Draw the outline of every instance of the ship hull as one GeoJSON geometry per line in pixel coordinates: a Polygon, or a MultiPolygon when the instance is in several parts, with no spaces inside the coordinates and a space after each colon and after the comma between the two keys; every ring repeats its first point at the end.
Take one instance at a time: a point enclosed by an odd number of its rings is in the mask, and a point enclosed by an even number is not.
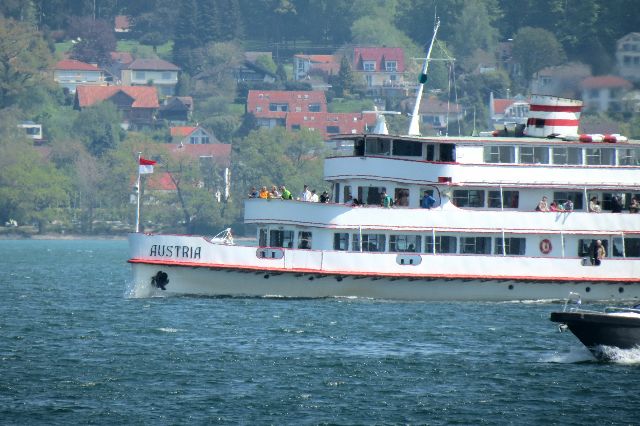
{"type": "Polygon", "coordinates": [[[640,317],[636,316],[624,316],[602,313],[578,312],[553,312],[550,317],[551,321],[566,324],[570,331],[588,348],[596,355],[600,353],[598,346],[605,346],[616,347],[622,349],[630,349],[640,345],[640,317]]]}

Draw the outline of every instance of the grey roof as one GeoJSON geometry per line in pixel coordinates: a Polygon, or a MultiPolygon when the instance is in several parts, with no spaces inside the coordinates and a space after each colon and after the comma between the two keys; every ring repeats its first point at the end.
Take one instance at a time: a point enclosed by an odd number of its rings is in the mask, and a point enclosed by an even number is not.
{"type": "Polygon", "coordinates": [[[181,69],[177,66],[169,62],[159,59],[137,59],[128,65],[123,69],[140,70],[165,71],[180,71],[181,69]]]}

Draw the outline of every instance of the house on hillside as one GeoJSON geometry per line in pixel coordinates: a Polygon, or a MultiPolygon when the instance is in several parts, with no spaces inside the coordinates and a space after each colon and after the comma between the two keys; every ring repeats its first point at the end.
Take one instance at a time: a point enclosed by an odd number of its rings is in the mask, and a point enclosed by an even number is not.
{"type": "Polygon", "coordinates": [[[621,77],[632,82],[640,82],[640,32],[631,32],[618,40],[616,43],[616,63],[618,74],[621,77]]]}
{"type": "Polygon", "coordinates": [[[125,15],[117,15],[114,19],[114,31],[118,36],[126,34],[130,32],[131,28],[131,23],[129,17],[125,15]]]}
{"type": "MultiPolygon", "coordinates": [[[[430,133],[444,135],[452,132],[451,126],[464,118],[464,112],[461,105],[441,100],[434,96],[428,96],[422,98],[419,111],[421,127],[425,129],[430,133]]],[[[412,113],[415,100],[411,99],[407,99],[401,102],[402,110],[406,113],[412,113]]]]}
{"type": "Polygon", "coordinates": [[[246,112],[254,115],[258,126],[263,127],[272,128],[278,126],[285,126],[287,113],[292,112],[318,113],[327,112],[327,105],[324,92],[320,91],[271,91],[251,90],[248,92],[246,112]]]}
{"type": "Polygon", "coordinates": [[[331,87],[328,82],[328,77],[339,74],[341,56],[335,55],[312,55],[296,54],[293,59],[293,76],[295,81],[301,81],[308,82],[314,90],[327,90],[331,87]]]}
{"type": "Polygon", "coordinates": [[[121,70],[121,78],[123,86],[146,86],[151,85],[157,88],[160,96],[173,96],[175,93],[175,88],[178,82],[178,75],[181,69],[172,63],[159,59],[136,59],[121,70]]]}
{"type": "Polygon", "coordinates": [[[43,143],[44,141],[43,133],[41,124],[37,124],[32,121],[25,121],[18,124],[18,128],[23,129],[27,137],[33,140],[33,143],[36,145],[43,143]]]}
{"type": "Polygon", "coordinates": [[[396,47],[357,47],[353,49],[353,57],[352,68],[356,82],[366,85],[368,96],[379,97],[398,97],[407,95],[407,86],[404,81],[405,65],[404,49],[396,47]]]}
{"type": "Polygon", "coordinates": [[[220,143],[211,132],[199,126],[177,126],[170,128],[170,133],[173,143],[179,145],[192,145],[205,144],[220,143]]]}
{"type": "Polygon", "coordinates": [[[122,77],[122,69],[132,63],[134,59],[131,53],[127,52],[121,52],[115,51],[110,53],[111,63],[105,67],[106,72],[108,73],[112,80],[113,84],[120,85],[122,77]]]}
{"type": "Polygon", "coordinates": [[[317,131],[322,135],[323,140],[327,141],[332,136],[339,134],[358,134],[370,132],[375,127],[376,117],[376,113],[315,113],[293,112],[286,115],[285,126],[289,131],[298,131],[305,128],[317,131]]]}
{"type": "Polygon", "coordinates": [[[582,92],[583,108],[585,112],[621,112],[623,109],[623,98],[633,87],[632,83],[620,77],[608,75],[604,76],[589,77],[583,80],[581,84],[582,92]]]}
{"type": "Polygon", "coordinates": [[[100,102],[107,101],[113,102],[122,114],[123,118],[123,128],[130,129],[142,128],[152,126],[155,122],[155,116],[159,107],[157,92],[156,87],[140,86],[136,87],[128,86],[109,86],[105,87],[83,86],[78,86],[75,97],[74,108],[80,110],[95,105],[100,102]]]}
{"type": "Polygon", "coordinates": [[[277,79],[276,74],[266,69],[258,63],[258,58],[265,56],[272,59],[272,52],[245,52],[245,58],[243,62],[233,69],[233,76],[236,82],[259,82],[274,83],[277,79]]]}
{"type": "Polygon", "coordinates": [[[158,119],[165,120],[171,124],[175,125],[180,124],[184,125],[190,121],[193,111],[193,98],[189,96],[183,97],[173,97],[165,98],[159,108],[158,115],[158,119]]]}
{"type": "Polygon", "coordinates": [[[584,64],[576,62],[558,66],[544,68],[534,74],[531,83],[531,93],[541,95],[546,95],[562,97],[573,99],[578,99],[581,93],[580,82],[591,75],[590,67],[584,64]]]}
{"type": "Polygon", "coordinates": [[[75,93],[77,85],[92,86],[107,86],[104,70],[92,64],[88,64],[77,60],[69,59],[65,59],[57,62],[53,70],[53,80],[70,93],[75,93]]]}

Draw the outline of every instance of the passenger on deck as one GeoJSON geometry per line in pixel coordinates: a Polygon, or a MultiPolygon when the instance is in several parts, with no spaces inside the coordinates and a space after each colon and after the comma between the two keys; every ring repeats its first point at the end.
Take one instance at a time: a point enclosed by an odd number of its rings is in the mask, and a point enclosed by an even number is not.
{"type": "Polygon", "coordinates": [[[564,210],[567,211],[573,211],[574,207],[572,200],[567,200],[563,205],[564,210]]]}
{"type": "Polygon", "coordinates": [[[314,188],[311,192],[311,196],[309,200],[311,202],[319,202],[319,198],[317,194],[315,189],[314,188]]]}
{"type": "Polygon", "coordinates": [[[248,194],[249,198],[257,198],[259,197],[259,193],[254,186],[253,188],[252,186],[250,193],[248,194]]]}
{"type": "Polygon", "coordinates": [[[277,199],[281,198],[282,195],[275,185],[273,185],[269,193],[269,198],[277,199]]]}
{"type": "Polygon", "coordinates": [[[602,211],[601,208],[600,204],[596,196],[593,196],[590,200],[589,202],[588,209],[589,212],[599,213],[602,211]]]}
{"type": "Polygon", "coordinates": [[[259,194],[259,198],[264,199],[268,199],[269,197],[269,191],[268,191],[266,186],[263,186],[259,194]]]}
{"type": "Polygon", "coordinates": [[[640,211],[640,204],[637,199],[636,197],[632,197],[629,209],[630,213],[639,213],[640,211]]]}
{"type": "Polygon", "coordinates": [[[557,202],[555,201],[554,201],[550,204],[549,209],[549,211],[552,212],[557,212],[562,211],[564,210],[560,207],[559,207],[557,202]]]}
{"type": "Polygon", "coordinates": [[[388,208],[392,207],[393,203],[393,198],[385,192],[387,191],[385,190],[384,189],[381,195],[382,201],[381,201],[383,207],[388,208]]]}
{"type": "Polygon", "coordinates": [[[320,196],[320,202],[323,203],[328,203],[330,198],[328,193],[327,191],[323,191],[323,192],[320,196]]]}
{"type": "Polygon", "coordinates": [[[435,203],[435,199],[430,195],[428,191],[425,191],[423,198],[421,199],[420,206],[423,208],[429,209],[433,207],[435,203]]]}
{"type": "Polygon", "coordinates": [[[548,198],[545,196],[543,196],[541,200],[538,204],[536,208],[536,211],[545,212],[549,212],[548,198]]]}
{"type": "Polygon", "coordinates": [[[614,195],[612,198],[612,208],[611,212],[614,213],[621,213],[623,209],[622,198],[618,195],[614,195]]]}
{"type": "Polygon", "coordinates": [[[293,198],[291,193],[283,184],[280,188],[281,192],[281,196],[283,200],[292,200],[293,198]]]}
{"type": "Polygon", "coordinates": [[[312,195],[308,188],[308,185],[305,184],[302,192],[300,193],[298,198],[296,198],[300,201],[310,201],[311,195],[312,195]]]}
{"type": "Polygon", "coordinates": [[[605,258],[606,256],[606,251],[603,245],[601,240],[597,240],[593,246],[593,248],[591,260],[593,265],[598,266],[601,264],[601,259],[605,258]]]}
{"type": "Polygon", "coordinates": [[[345,205],[350,206],[359,206],[360,204],[358,200],[353,198],[350,196],[349,195],[346,201],[345,200],[345,205]]]}

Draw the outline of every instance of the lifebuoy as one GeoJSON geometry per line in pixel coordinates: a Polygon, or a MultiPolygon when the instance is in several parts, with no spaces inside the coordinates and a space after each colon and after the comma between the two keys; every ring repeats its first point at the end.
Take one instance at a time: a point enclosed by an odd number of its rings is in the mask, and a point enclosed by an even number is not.
{"type": "Polygon", "coordinates": [[[552,250],[552,245],[549,239],[542,239],[539,246],[541,253],[546,254],[550,253],[552,250]]]}

